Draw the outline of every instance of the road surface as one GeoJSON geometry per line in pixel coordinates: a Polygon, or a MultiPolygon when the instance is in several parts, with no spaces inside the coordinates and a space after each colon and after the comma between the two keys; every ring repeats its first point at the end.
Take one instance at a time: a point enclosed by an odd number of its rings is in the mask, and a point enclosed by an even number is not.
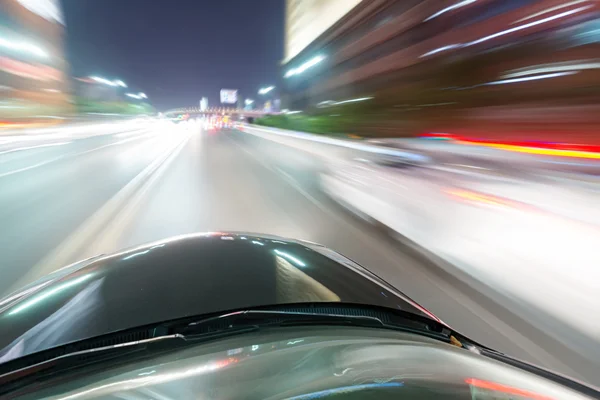
{"type": "Polygon", "coordinates": [[[557,341],[511,312],[518,302],[499,303],[486,295],[488,288],[439,266],[410,247],[393,240],[383,231],[351,215],[322,193],[318,184],[319,160],[303,152],[237,130],[205,131],[194,125],[141,125],[99,135],[56,137],[51,140],[0,142],[0,250],[2,257],[0,268],[0,294],[6,294],[33,279],[82,258],[175,235],[201,231],[240,231],[266,233],[314,241],[339,251],[380,275],[456,329],[482,343],[511,355],[598,385],[600,363],[557,341]]]}

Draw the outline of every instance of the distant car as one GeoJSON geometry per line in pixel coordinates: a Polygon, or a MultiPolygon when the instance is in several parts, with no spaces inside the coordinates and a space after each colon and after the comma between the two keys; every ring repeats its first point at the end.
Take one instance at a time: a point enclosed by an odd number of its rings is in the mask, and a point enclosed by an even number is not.
{"type": "Polygon", "coordinates": [[[593,388],[509,357],[473,341],[453,329],[391,285],[345,257],[316,243],[264,235],[219,232],[184,236],[160,241],[106,256],[100,256],[63,268],[0,301],[0,396],[7,398],[115,399],[234,398],[263,399],[369,398],[520,399],[572,399],[599,398],[600,393],[593,388]]]}

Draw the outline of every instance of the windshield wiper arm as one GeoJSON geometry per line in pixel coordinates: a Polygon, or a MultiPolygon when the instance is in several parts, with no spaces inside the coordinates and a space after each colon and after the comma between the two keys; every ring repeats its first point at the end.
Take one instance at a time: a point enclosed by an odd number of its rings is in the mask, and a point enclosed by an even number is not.
{"type": "Polygon", "coordinates": [[[183,334],[189,340],[205,338],[209,335],[234,329],[235,330],[251,326],[256,328],[313,325],[338,325],[379,328],[422,334],[447,341],[447,336],[434,332],[401,325],[391,324],[384,322],[379,318],[372,316],[336,314],[330,313],[319,313],[277,310],[263,310],[248,309],[215,316],[192,322],[172,331],[183,334]]]}
{"type": "MultiPolygon", "coordinates": [[[[349,316],[337,314],[329,314],[274,310],[258,310],[249,309],[229,313],[211,317],[189,323],[184,330],[191,333],[198,330],[202,331],[204,327],[211,329],[231,329],[249,325],[258,327],[275,326],[293,326],[309,324],[354,324],[364,326],[368,325],[381,327],[385,325],[381,320],[375,317],[367,316],[349,316]]],[[[190,338],[188,334],[184,334],[186,337],[190,338]]]]}

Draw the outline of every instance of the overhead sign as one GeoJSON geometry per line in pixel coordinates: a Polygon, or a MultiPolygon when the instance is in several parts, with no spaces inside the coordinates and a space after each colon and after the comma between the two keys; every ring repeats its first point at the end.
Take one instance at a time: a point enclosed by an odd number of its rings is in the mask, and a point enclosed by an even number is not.
{"type": "Polygon", "coordinates": [[[220,99],[221,103],[230,104],[236,104],[237,102],[237,90],[229,89],[221,89],[220,94],[220,99]]]}

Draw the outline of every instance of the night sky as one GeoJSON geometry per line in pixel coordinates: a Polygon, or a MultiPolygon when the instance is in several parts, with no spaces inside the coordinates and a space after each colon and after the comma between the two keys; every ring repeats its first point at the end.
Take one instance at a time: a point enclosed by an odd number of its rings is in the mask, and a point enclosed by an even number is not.
{"type": "Polygon", "coordinates": [[[74,76],[98,75],[111,79],[123,79],[133,91],[143,91],[148,95],[152,104],[160,110],[176,107],[198,105],[200,97],[209,97],[209,105],[217,105],[221,88],[239,89],[241,96],[255,98],[259,87],[276,83],[279,63],[283,57],[284,0],[62,0],[67,26],[67,50],[74,76]]]}

